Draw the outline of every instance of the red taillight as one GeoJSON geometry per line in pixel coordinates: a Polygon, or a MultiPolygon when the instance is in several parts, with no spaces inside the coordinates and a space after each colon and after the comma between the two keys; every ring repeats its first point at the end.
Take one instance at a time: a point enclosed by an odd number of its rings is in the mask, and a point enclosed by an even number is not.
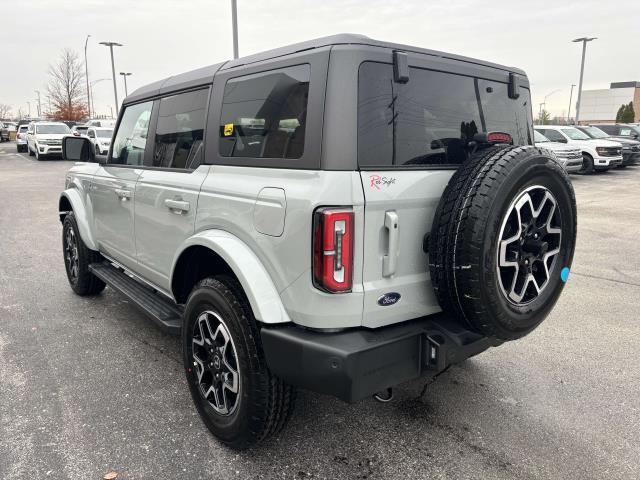
{"type": "Polygon", "coordinates": [[[352,288],[353,252],[353,211],[342,208],[324,208],[317,210],[314,214],[313,251],[313,264],[314,284],[319,288],[333,293],[344,292],[349,292],[352,288]]]}
{"type": "Polygon", "coordinates": [[[19,133],[17,133],[16,138],[19,139],[21,138],[21,134],[19,133]]]}

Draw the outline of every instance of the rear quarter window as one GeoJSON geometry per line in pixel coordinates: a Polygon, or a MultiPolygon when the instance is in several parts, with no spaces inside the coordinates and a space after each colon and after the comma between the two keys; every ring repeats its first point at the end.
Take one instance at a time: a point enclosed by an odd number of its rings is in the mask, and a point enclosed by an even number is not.
{"type": "Polygon", "coordinates": [[[225,86],[220,123],[219,154],[225,157],[275,158],[297,159],[301,157],[304,151],[310,76],[310,66],[306,64],[230,79],[225,86]]]}
{"type": "Polygon", "coordinates": [[[510,134],[515,145],[532,145],[531,111],[529,90],[521,87],[519,99],[509,99],[507,90],[508,84],[468,76],[411,67],[408,82],[404,84],[394,82],[392,65],[374,62],[364,62],[359,68],[358,93],[358,164],[363,168],[425,167],[442,165],[457,166],[469,156],[468,143],[477,132],[502,132],[510,134]]]}

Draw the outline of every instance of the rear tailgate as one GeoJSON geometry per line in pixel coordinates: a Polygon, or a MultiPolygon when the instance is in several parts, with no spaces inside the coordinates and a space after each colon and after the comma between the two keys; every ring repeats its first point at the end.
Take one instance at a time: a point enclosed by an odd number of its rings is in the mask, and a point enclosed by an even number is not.
{"type": "Polygon", "coordinates": [[[528,89],[521,84],[518,98],[509,98],[509,72],[492,68],[457,64],[451,72],[429,69],[430,64],[418,55],[409,56],[408,82],[397,82],[392,63],[365,62],[360,65],[358,83],[358,160],[365,201],[365,217],[362,272],[364,296],[363,326],[377,327],[434,313],[440,310],[429,276],[426,242],[440,198],[455,169],[469,157],[469,143],[477,132],[503,132],[517,144],[532,144],[531,111],[528,89]]]}

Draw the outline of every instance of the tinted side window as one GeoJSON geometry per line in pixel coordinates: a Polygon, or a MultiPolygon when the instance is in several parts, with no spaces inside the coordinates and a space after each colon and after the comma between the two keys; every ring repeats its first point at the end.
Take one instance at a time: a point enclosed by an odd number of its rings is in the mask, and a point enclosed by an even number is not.
{"type": "Polygon", "coordinates": [[[542,130],[543,129],[539,130],[550,140],[556,142],[566,142],[566,140],[563,135],[555,130],[550,129],[546,129],[542,130]]]}
{"type": "Polygon", "coordinates": [[[127,106],[124,112],[113,142],[112,156],[109,163],[127,165],[142,165],[143,163],[149,124],[152,110],[153,102],[149,101],[143,103],[127,106]]]}
{"type": "Polygon", "coordinates": [[[302,156],[304,147],[310,72],[310,65],[302,65],[236,78],[228,81],[225,87],[220,124],[220,155],[230,157],[275,158],[295,159],[302,156]]]}
{"type": "Polygon", "coordinates": [[[617,126],[613,125],[599,125],[601,126],[596,126],[607,133],[611,135],[618,135],[618,130],[617,126]]]}
{"type": "Polygon", "coordinates": [[[153,160],[153,166],[166,168],[193,169],[202,163],[204,125],[209,89],[183,93],[164,98],[160,100],[155,138],[153,160]]]}
{"type": "Polygon", "coordinates": [[[529,114],[530,107],[528,89],[522,88],[519,100],[508,99],[507,85],[466,76],[410,67],[409,80],[405,85],[393,82],[392,65],[365,61],[359,68],[358,117],[358,162],[361,167],[409,166],[430,165],[459,165],[468,157],[469,150],[467,145],[478,132],[497,131],[511,134],[515,144],[532,144],[529,114]]]}

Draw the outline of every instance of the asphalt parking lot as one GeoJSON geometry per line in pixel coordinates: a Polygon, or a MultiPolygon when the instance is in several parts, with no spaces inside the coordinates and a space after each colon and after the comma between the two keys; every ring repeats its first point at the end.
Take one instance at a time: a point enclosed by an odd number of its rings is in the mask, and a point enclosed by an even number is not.
{"type": "Polygon", "coordinates": [[[0,479],[99,479],[112,469],[123,479],[271,478],[317,479],[498,478],[594,478],[640,479],[640,318],[640,166],[587,177],[573,176],[579,207],[578,243],[572,274],[561,300],[545,323],[525,339],[491,350],[445,372],[423,392],[424,381],[405,384],[396,389],[396,399],[386,406],[370,399],[351,406],[329,397],[301,391],[296,412],[285,432],[255,451],[239,453],[223,448],[205,429],[192,405],[182,370],[178,338],[165,335],[110,288],[96,298],[77,298],[68,286],[61,255],[61,226],[57,216],[57,202],[69,161],[36,161],[26,154],[15,154],[15,143],[0,143],[0,436],[0,479]]]}

